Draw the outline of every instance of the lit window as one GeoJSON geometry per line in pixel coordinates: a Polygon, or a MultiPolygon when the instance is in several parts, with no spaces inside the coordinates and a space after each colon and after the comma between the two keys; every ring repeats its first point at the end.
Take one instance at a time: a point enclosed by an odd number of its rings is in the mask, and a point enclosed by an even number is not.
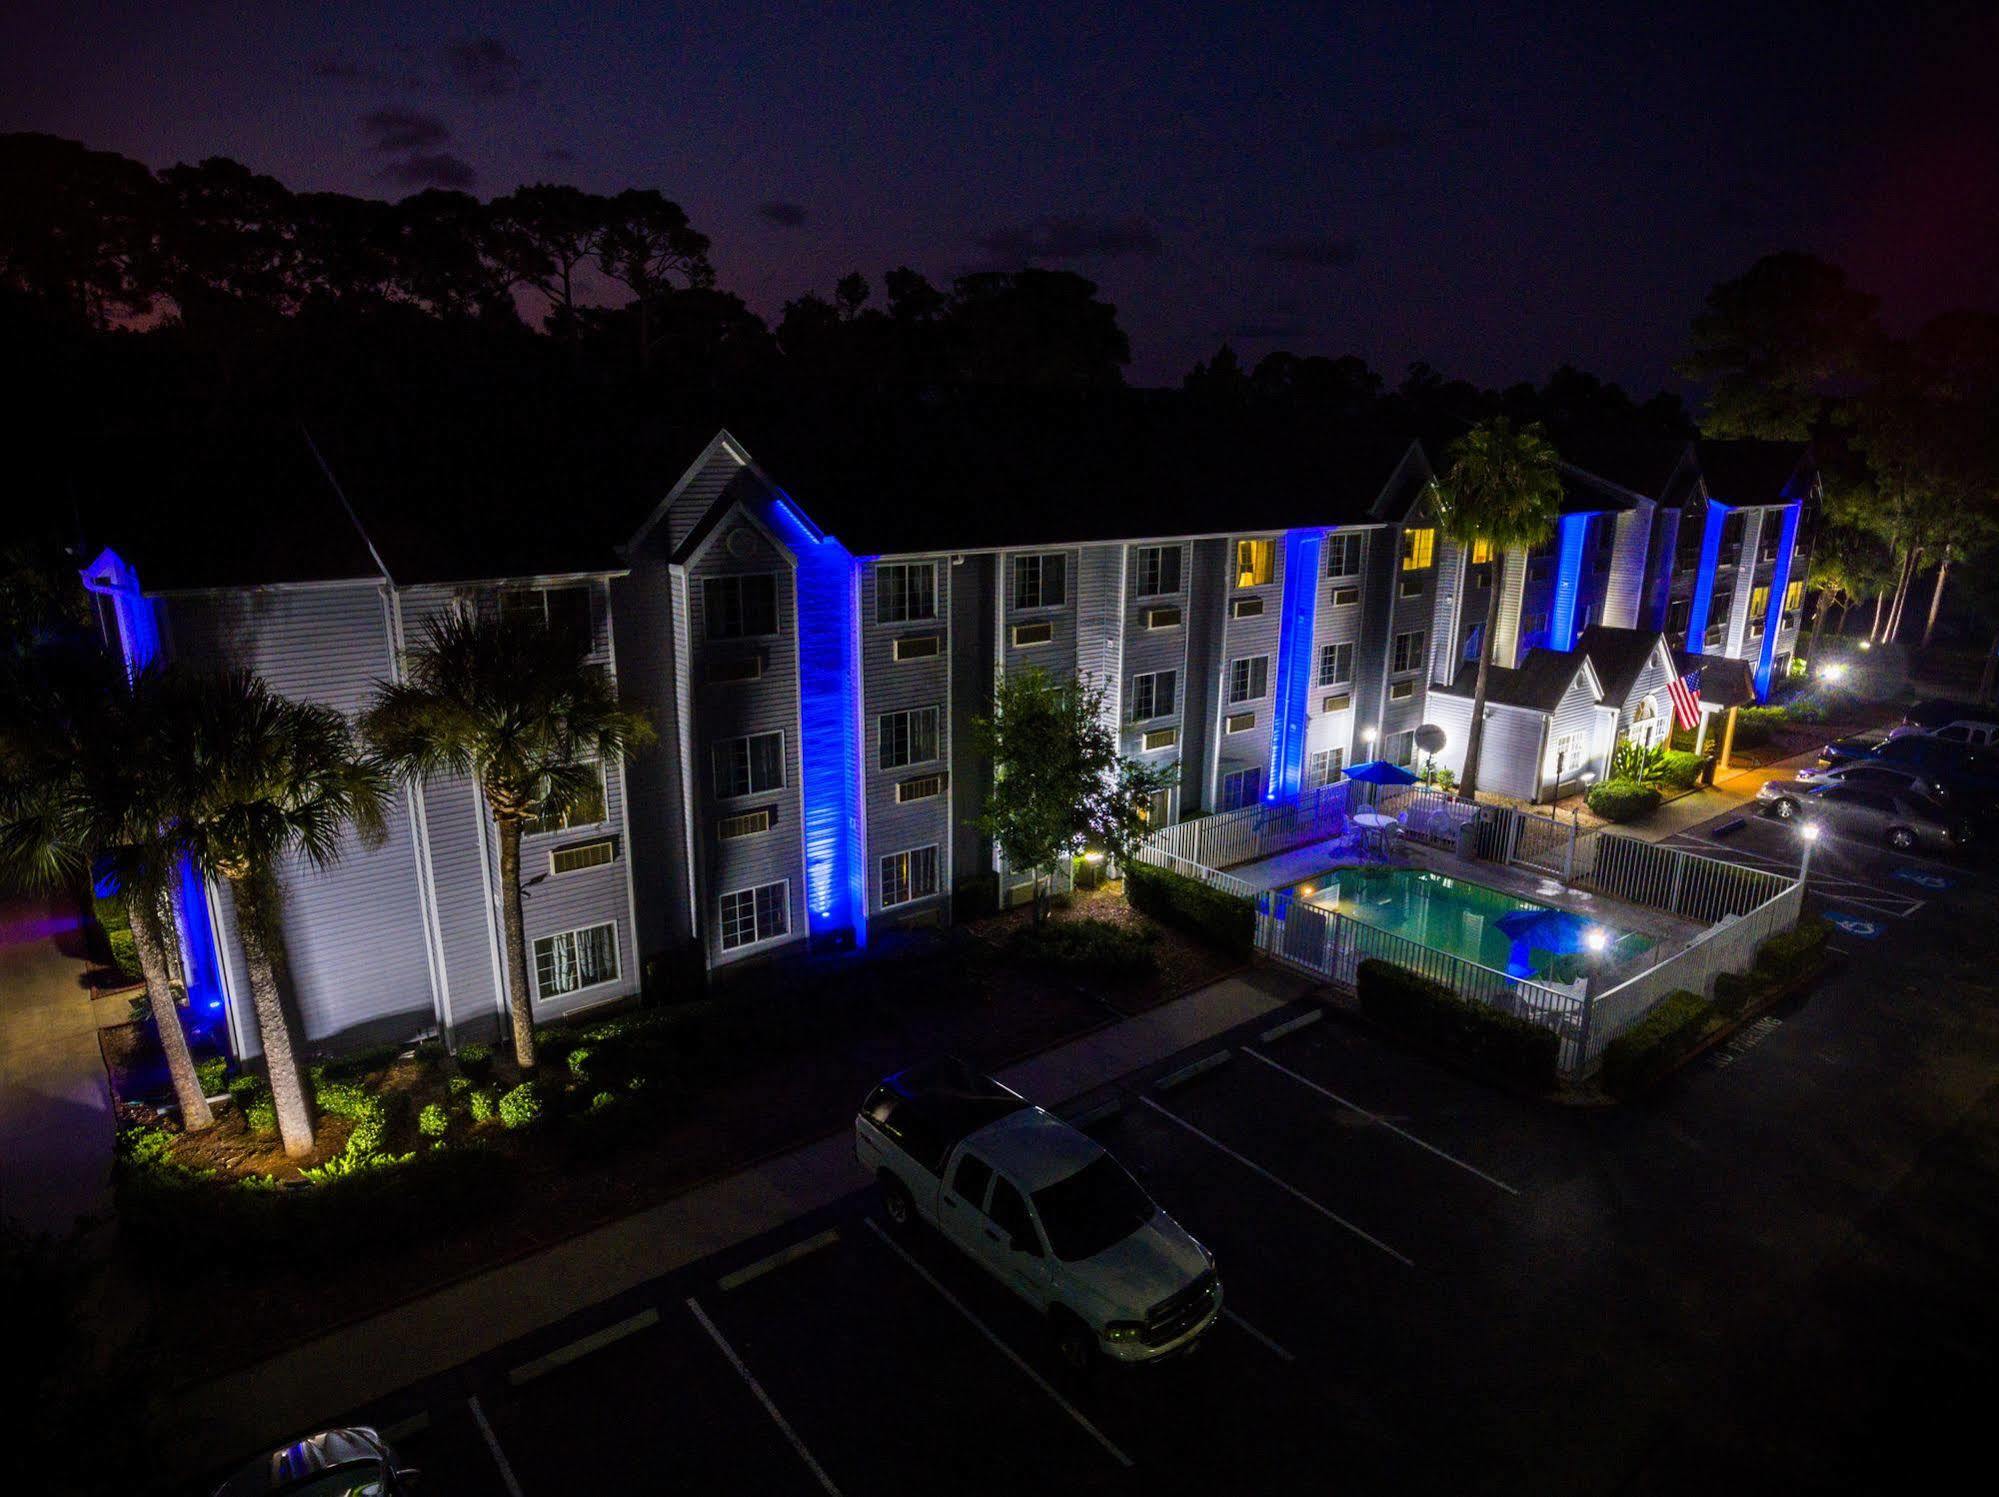
{"type": "Polygon", "coordinates": [[[1404,531],[1402,539],[1401,570],[1408,571],[1427,569],[1433,565],[1436,532],[1434,528],[1420,528],[1404,531]]]}
{"type": "Polygon", "coordinates": [[[783,881],[723,895],[719,903],[719,929],[722,950],[732,950],[788,935],[788,883],[783,881]]]}
{"type": "Polygon", "coordinates": [[[1474,540],[1471,550],[1470,561],[1474,566],[1491,564],[1494,556],[1493,543],[1488,539],[1480,537],[1474,540]]]}
{"type": "Polygon", "coordinates": [[[616,980],[620,976],[615,924],[606,923],[537,939],[533,944],[536,997],[544,999],[564,995],[616,980]]]}
{"type": "Polygon", "coordinates": [[[1173,594],[1181,592],[1182,548],[1178,546],[1153,546],[1136,548],[1137,594],[1140,598],[1173,594]]]}
{"type": "Polygon", "coordinates": [[[935,564],[930,562],[878,564],[875,570],[877,621],[882,624],[933,620],[937,617],[935,564]]]}
{"type": "Polygon", "coordinates": [[[1256,656],[1231,661],[1229,702],[1233,704],[1260,699],[1268,693],[1269,656],[1256,656]]]}
{"type": "Polygon", "coordinates": [[[1805,593],[1805,581],[1796,579],[1788,584],[1784,599],[1784,608],[1786,612],[1794,612],[1801,608],[1805,593]]]}
{"type": "Polygon", "coordinates": [[[1267,585],[1272,581],[1274,573],[1275,541],[1268,539],[1243,539],[1236,542],[1236,588],[1246,588],[1267,585]]]}
{"type": "Polygon", "coordinates": [[[934,760],[939,757],[939,709],[934,706],[881,715],[879,719],[879,762],[882,769],[892,769],[934,760]]]}
{"type": "Polygon", "coordinates": [[[761,637],[777,634],[776,578],[769,574],[708,578],[704,583],[704,616],[706,637],[711,640],[761,637]]]}
{"type": "Polygon", "coordinates": [[[1059,553],[1017,556],[1013,560],[1013,608],[1028,609],[1060,606],[1066,602],[1066,555],[1059,553]]]}
{"type": "Polygon", "coordinates": [[[885,856],[880,860],[880,903],[885,908],[934,895],[937,890],[937,848],[932,846],[885,856]]]}
{"type": "Polygon", "coordinates": [[[782,732],[771,732],[717,742],[714,749],[716,793],[718,798],[728,798],[780,789],[785,785],[785,746],[782,732]]]}

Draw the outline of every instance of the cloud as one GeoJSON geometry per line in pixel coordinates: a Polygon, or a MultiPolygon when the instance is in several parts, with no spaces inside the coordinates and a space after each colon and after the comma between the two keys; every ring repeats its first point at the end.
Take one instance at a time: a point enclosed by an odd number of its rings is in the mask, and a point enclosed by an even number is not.
{"type": "Polygon", "coordinates": [[[1000,263],[1017,263],[1157,255],[1162,247],[1158,233],[1148,221],[1134,215],[1110,220],[1078,215],[1040,217],[1030,224],[1000,227],[975,238],[974,242],[1000,263]]]}
{"type": "Polygon", "coordinates": [[[446,152],[433,153],[412,153],[382,168],[377,176],[408,187],[470,188],[477,180],[476,170],[459,156],[446,152]]]}
{"type": "Polygon", "coordinates": [[[1263,257],[1283,263],[1315,268],[1338,268],[1352,264],[1358,257],[1357,245],[1352,240],[1326,236],[1312,237],[1308,236],[1270,241],[1256,246],[1256,252],[1263,257]]]}
{"type": "Polygon", "coordinates": [[[436,116],[403,109],[386,108],[371,112],[361,118],[362,129],[369,135],[371,149],[385,152],[430,150],[451,139],[451,130],[436,116]]]}
{"type": "Polygon", "coordinates": [[[529,85],[521,59],[503,42],[489,35],[481,35],[447,45],[443,56],[446,73],[453,84],[464,92],[481,97],[500,97],[518,92],[529,85]]]}
{"type": "Polygon", "coordinates": [[[806,209],[797,203],[779,200],[774,200],[760,204],[757,210],[760,217],[774,225],[790,228],[802,225],[807,217],[806,209]]]}

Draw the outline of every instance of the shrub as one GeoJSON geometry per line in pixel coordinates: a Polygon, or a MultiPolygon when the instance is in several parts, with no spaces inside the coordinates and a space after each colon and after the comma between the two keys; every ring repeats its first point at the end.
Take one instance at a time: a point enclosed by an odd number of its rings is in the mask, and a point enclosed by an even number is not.
{"type": "Polygon", "coordinates": [[[489,1046],[474,1043],[461,1046],[456,1057],[459,1068],[464,1074],[481,1079],[491,1070],[492,1052],[489,1046]]]}
{"type": "Polygon", "coordinates": [[[1244,961],[1248,959],[1254,944],[1255,920],[1254,906],[1249,900],[1230,895],[1173,872],[1135,863],[1125,869],[1125,897],[1135,908],[1164,924],[1177,928],[1244,961]]]}
{"type": "Polygon", "coordinates": [[[107,929],[106,934],[111,963],[118,973],[136,979],[142,977],[142,970],[136,948],[136,941],[129,928],[107,929]]]}
{"type": "Polygon", "coordinates": [[[1789,720],[1788,708],[1772,706],[1750,706],[1738,709],[1733,746],[1754,747],[1768,743],[1776,731],[1789,720]]]}
{"type": "Polygon", "coordinates": [[[1659,777],[1665,783],[1679,789],[1691,789],[1698,783],[1705,764],[1705,756],[1687,751],[1669,750],[1662,756],[1659,768],[1659,777]]]}
{"type": "Polygon", "coordinates": [[[426,1137],[434,1139],[441,1138],[448,1132],[449,1126],[448,1114],[442,1105],[434,1102],[425,1105],[420,1111],[417,1122],[419,1132],[426,1137]]]}
{"type": "Polygon", "coordinates": [[[540,1119],[543,1109],[542,1101],[534,1083],[524,1082],[504,1094],[499,1100],[498,1114],[503,1125],[509,1129],[524,1128],[540,1119]]]}
{"type": "Polygon", "coordinates": [[[1018,931],[1011,944],[1013,952],[1022,959],[1101,979],[1130,980],[1149,974],[1156,966],[1152,936],[1098,919],[1084,919],[1046,924],[1040,929],[1018,931]]]}
{"type": "Polygon", "coordinates": [[[1609,781],[1630,781],[1647,784],[1655,782],[1662,777],[1664,760],[1666,751],[1662,746],[1644,747],[1628,739],[1615,745],[1609,767],[1609,781]]]}
{"type": "Polygon", "coordinates": [[[1611,822],[1628,822],[1651,814],[1660,805],[1661,795],[1655,787],[1630,780],[1610,780],[1591,787],[1586,798],[1587,806],[1596,814],[1611,822]]]}
{"type": "Polygon", "coordinates": [[[1362,961],[1356,974],[1361,1011],[1376,1021],[1477,1064],[1504,1077],[1544,1090],[1555,1085],[1560,1043],[1558,1034],[1543,1026],[1460,996],[1450,988],[1394,963],[1372,958],[1362,961]]]}
{"type": "Polygon", "coordinates": [[[1601,1074],[1602,1086],[1615,1095],[1627,1095],[1665,1074],[1698,1041],[1715,1015],[1715,1007],[1691,990],[1677,990],[1662,1000],[1643,1021],[1610,1042],[1605,1050],[1601,1074]]]}
{"type": "Polygon", "coordinates": [[[252,1133],[262,1135],[276,1134],[277,1130],[275,1106],[267,1084],[261,1076],[246,1073],[240,1074],[229,1082],[227,1091],[244,1118],[252,1133]]]}
{"type": "Polygon", "coordinates": [[[469,1078],[462,1076],[451,1076],[446,1081],[447,1094],[455,1100],[472,1089],[473,1083],[469,1078]]]}
{"type": "Polygon", "coordinates": [[[1815,970],[1823,958],[1831,927],[1823,919],[1804,920],[1791,930],[1769,938],[1757,949],[1756,968],[1768,974],[1775,983],[1785,983],[1815,970]]]}
{"type": "Polygon", "coordinates": [[[1717,975],[1714,984],[1714,1008],[1730,1016],[1740,1015],[1766,995],[1769,986],[1766,974],[1753,970],[1747,973],[1722,972],[1717,975]]]}
{"type": "Polygon", "coordinates": [[[614,1093],[607,1091],[601,1091],[593,1096],[589,1104],[589,1111],[593,1113],[599,1113],[608,1108],[614,1107],[619,1104],[620,1100],[614,1093]]]}
{"type": "Polygon", "coordinates": [[[586,1046],[571,1051],[567,1058],[567,1066],[572,1075],[579,1081],[588,1081],[591,1073],[592,1050],[586,1046]]]}
{"type": "Polygon", "coordinates": [[[495,1114],[495,1102],[490,1091],[483,1089],[471,1091],[467,1099],[469,1114],[474,1124],[482,1124],[490,1120],[495,1114]]]}
{"type": "Polygon", "coordinates": [[[195,1067],[197,1081],[204,1096],[214,1096],[222,1093],[227,1083],[228,1060],[226,1056],[213,1056],[198,1062],[195,1067]]]}

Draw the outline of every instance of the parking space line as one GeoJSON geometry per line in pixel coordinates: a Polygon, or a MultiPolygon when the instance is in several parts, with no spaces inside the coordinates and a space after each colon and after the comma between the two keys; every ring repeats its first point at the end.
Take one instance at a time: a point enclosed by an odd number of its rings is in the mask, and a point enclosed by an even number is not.
{"type": "Polygon", "coordinates": [[[1278,1177],[1265,1168],[1161,1105],[1149,1096],[1142,1096],[1140,1100],[1170,1121],[1196,1136],[1327,1219],[1407,1267],[1415,1267],[1413,1260],[1278,1177]]]}
{"type": "Polygon", "coordinates": [[[684,1301],[690,1312],[734,1368],[796,1453],[830,1497],[841,1497],[839,1489],[813,1456],[754,1375],[694,1298],[690,1296],[684,1301]]]}
{"type": "Polygon", "coordinates": [[[509,1497],[525,1497],[504,1451],[498,1442],[477,1395],[473,1395],[467,1401],[470,1412],[491,1453],[509,1497]]]}
{"type": "Polygon", "coordinates": [[[655,1308],[648,1307],[636,1314],[510,1369],[507,1376],[510,1385],[518,1386],[658,1323],[659,1315],[655,1308]]]}
{"type": "Polygon", "coordinates": [[[1244,1053],[1330,1100],[1391,1131],[1414,1145],[1512,1195],[1518,1196],[1520,1192],[1509,1184],[1411,1133],[1398,1125],[1254,1050],[1244,1046],[1244,1053]]]}
{"type": "Polygon", "coordinates": [[[730,1291],[838,1241],[839,1235],[836,1227],[799,1242],[790,1245],[758,1261],[724,1276],[718,1280],[718,1289],[730,1291]]]}
{"type": "Polygon", "coordinates": [[[1124,1452],[1018,1354],[874,1221],[870,1216],[865,1223],[881,1242],[891,1250],[1035,1384],[1122,1466],[1129,1468],[1135,1463],[1124,1452]]]}
{"type": "Polygon", "coordinates": [[[1222,1316],[1250,1336],[1283,1361],[1287,1363],[1295,1363],[1295,1356],[1267,1335],[1252,1325],[1232,1309],[1225,1306],[1222,1311],[1222,1316]]]}

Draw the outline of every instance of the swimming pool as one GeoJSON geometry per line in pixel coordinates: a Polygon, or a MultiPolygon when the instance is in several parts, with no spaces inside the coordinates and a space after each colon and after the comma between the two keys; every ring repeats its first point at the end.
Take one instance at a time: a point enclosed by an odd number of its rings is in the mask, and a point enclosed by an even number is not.
{"type": "Polygon", "coordinates": [[[1423,869],[1366,866],[1338,868],[1293,887],[1291,894],[1315,907],[1380,928],[1428,947],[1511,974],[1569,980],[1582,970],[1590,932],[1601,929],[1607,939],[1602,962],[1620,966],[1653,946],[1650,937],[1603,928],[1587,918],[1476,883],[1423,869]]]}

